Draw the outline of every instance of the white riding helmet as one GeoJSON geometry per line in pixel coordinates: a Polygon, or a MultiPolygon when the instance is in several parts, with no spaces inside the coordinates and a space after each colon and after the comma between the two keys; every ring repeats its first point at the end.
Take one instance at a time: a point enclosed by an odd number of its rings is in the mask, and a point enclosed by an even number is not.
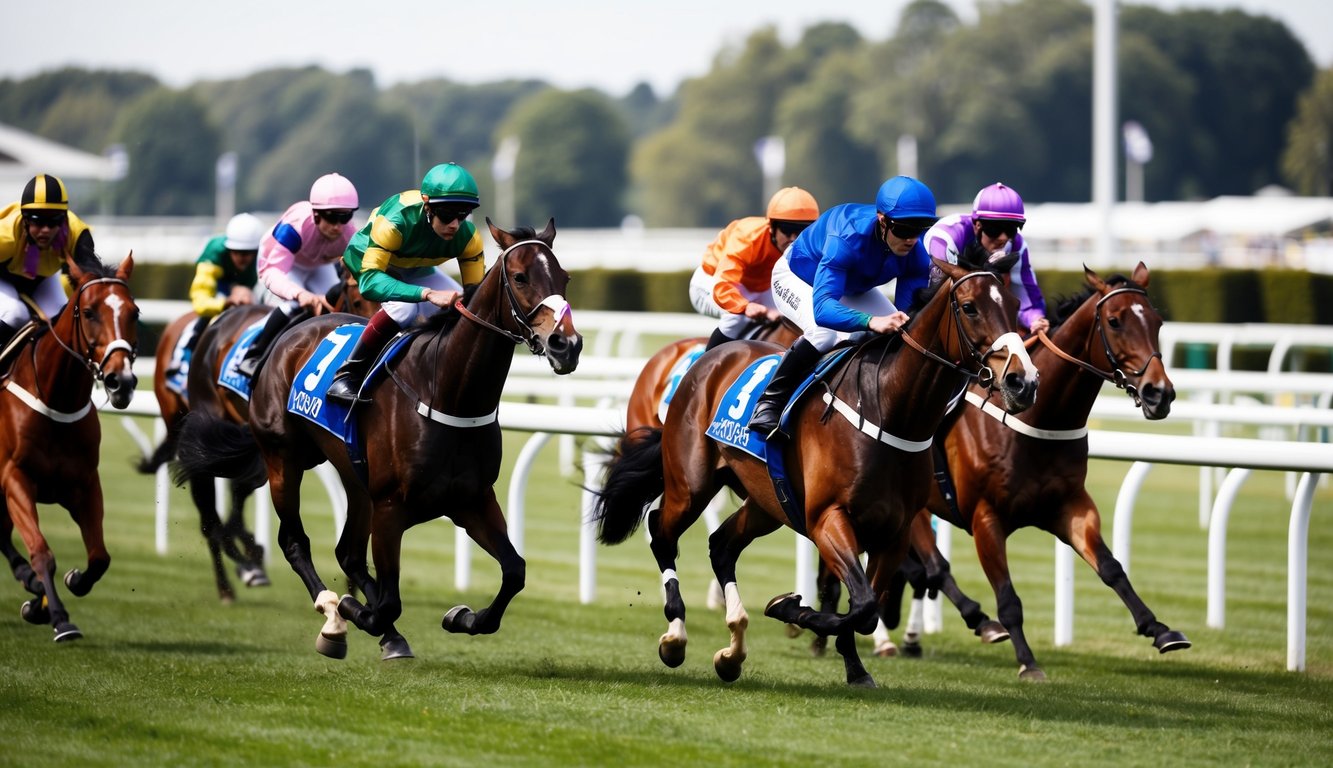
{"type": "Polygon", "coordinates": [[[231,218],[226,226],[224,246],[229,250],[242,251],[257,251],[265,228],[259,218],[249,213],[240,213],[231,218]]]}

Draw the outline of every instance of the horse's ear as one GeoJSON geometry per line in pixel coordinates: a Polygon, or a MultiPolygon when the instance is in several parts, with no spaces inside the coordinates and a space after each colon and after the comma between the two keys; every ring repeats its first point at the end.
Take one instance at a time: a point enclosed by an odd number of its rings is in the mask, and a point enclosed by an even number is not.
{"type": "Polygon", "coordinates": [[[1100,278],[1096,272],[1084,264],[1085,282],[1095,290],[1101,293],[1106,293],[1108,288],[1104,281],[1100,278]]]}
{"type": "Polygon", "coordinates": [[[549,246],[552,245],[556,234],[556,230],[554,217],[550,217],[546,226],[541,232],[536,235],[536,238],[549,246]]]}
{"type": "Polygon", "coordinates": [[[116,270],[116,278],[123,280],[128,281],[132,273],[134,264],[132,249],[118,266],[116,270]]]}
{"type": "Polygon", "coordinates": [[[76,285],[82,282],[86,273],[77,263],[74,259],[67,257],[65,261],[71,282],[76,285]]]}
{"type": "Polygon", "coordinates": [[[943,272],[946,277],[956,280],[961,278],[969,271],[967,268],[954,264],[942,259],[931,257],[934,264],[943,272]]]}
{"type": "Polygon", "coordinates": [[[1139,285],[1146,288],[1149,284],[1149,271],[1145,263],[1140,261],[1135,268],[1132,274],[1133,281],[1139,285]]]}
{"type": "Polygon", "coordinates": [[[502,250],[507,248],[515,242],[515,238],[507,232],[493,223],[489,216],[486,216],[485,221],[493,237],[502,250]]]}

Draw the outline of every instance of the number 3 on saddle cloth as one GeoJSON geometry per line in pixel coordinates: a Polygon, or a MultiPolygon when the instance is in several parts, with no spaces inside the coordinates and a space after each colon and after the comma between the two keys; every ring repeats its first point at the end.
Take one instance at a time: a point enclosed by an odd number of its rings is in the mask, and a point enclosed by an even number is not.
{"type": "MultiPolygon", "coordinates": [[[[759,396],[767,386],[781,358],[780,354],[760,357],[750,364],[728,388],[721,400],[706,432],[707,436],[725,445],[737,448],[766,463],[778,499],[793,529],[805,536],[804,514],[796,507],[796,500],[790,484],[780,443],[770,452],[768,440],[746,428],[759,396]]],[[[786,432],[791,415],[792,407],[812,385],[820,380],[852,351],[853,347],[840,347],[824,357],[809,376],[799,385],[781,413],[780,423],[786,432]]]]}

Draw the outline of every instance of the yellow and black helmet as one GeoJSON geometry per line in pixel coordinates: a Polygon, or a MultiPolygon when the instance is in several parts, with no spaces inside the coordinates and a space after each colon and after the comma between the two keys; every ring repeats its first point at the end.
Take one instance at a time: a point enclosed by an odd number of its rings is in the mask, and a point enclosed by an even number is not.
{"type": "Polygon", "coordinates": [[[38,174],[29,181],[23,191],[21,199],[21,210],[28,211],[48,210],[57,211],[67,211],[69,202],[67,189],[63,182],[57,177],[49,174],[38,174]]]}

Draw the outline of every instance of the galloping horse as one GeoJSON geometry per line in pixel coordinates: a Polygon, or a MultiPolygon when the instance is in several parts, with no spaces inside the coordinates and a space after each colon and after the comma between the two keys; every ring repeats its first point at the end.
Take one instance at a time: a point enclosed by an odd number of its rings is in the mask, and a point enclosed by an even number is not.
{"type": "Polygon", "coordinates": [[[70,569],[63,582],[75,596],[86,596],[111,563],[103,538],[103,496],[98,471],[101,431],[97,412],[92,403],[94,381],[101,381],[111,404],[121,410],[129,405],[137,382],[132,367],[137,347],[138,309],[127,285],[133,268],[132,253],[114,270],[91,271],[69,263],[73,295],[61,313],[20,350],[0,389],[0,481],[3,485],[3,512],[0,516],[0,547],[16,578],[33,597],[21,605],[21,617],[33,624],[51,623],[56,642],[83,637],[56,591],[56,560],[38,526],[37,503],[65,506],[81,532],[87,554],[85,570],[70,569]],[[32,563],[13,546],[12,533],[17,526],[32,563]]]}
{"type": "Polygon", "coordinates": [[[1176,394],[1161,360],[1158,338],[1162,320],[1147,298],[1148,268],[1140,261],[1129,280],[1117,278],[1105,281],[1085,267],[1088,294],[1060,306],[1062,317],[1049,338],[1043,333],[1031,356],[1042,372],[1043,382],[1036,403],[1018,419],[1001,413],[974,388],[967,393],[969,403],[943,439],[949,472],[956,490],[957,508],[949,505],[936,485],[928,506],[931,512],[972,534],[980,562],[996,594],[998,619],[1010,633],[1022,679],[1045,679],[1024,636],[1022,604],[1011,582],[1006,555],[1006,538],[1019,528],[1033,526],[1049,532],[1074,549],[1129,608],[1139,634],[1150,637],[1161,653],[1190,647],[1185,635],[1158,621],[1132,588],[1126,574],[1101,537],[1099,512],[1085,485],[1088,461],[1087,420],[1104,381],[1125,389],[1149,420],[1166,418],[1176,394]]]}
{"type": "MultiPolygon", "coordinates": [[[[244,521],[244,505],[254,489],[234,480],[229,483],[230,503],[226,519],[221,519],[216,508],[216,496],[211,478],[200,475],[189,479],[190,493],[200,517],[201,531],[208,546],[219,596],[223,603],[233,603],[235,595],[222,558],[224,553],[236,563],[237,575],[248,588],[270,584],[263,567],[263,551],[244,521]]],[[[166,429],[165,437],[150,456],[142,457],[136,468],[142,474],[153,474],[164,464],[175,458],[181,421],[189,410],[187,391],[181,391],[182,382],[171,370],[181,337],[199,318],[194,312],[189,312],[167,325],[158,343],[153,381],[154,391],[166,429]]],[[[209,367],[210,381],[216,383],[219,366],[241,333],[262,315],[256,309],[272,310],[272,307],[236,307],[225,312],[229,331],[209,335],[206,328],[197,343],[194,359],[209,367]]],[[[342,282],[334,308],[367,317],[378,309],[379,304],[362,298],[354,278],[340,270],[342,282]]],[[[245,422],[246,402],[210,384],[203,384],[211,402],[233,401],[229,409],[245,422]]]]}
{"type": "MultiPolygon", "coordinates": [[[[249,469],[267,470],[282,550],[326,619],[315,644],[319,652],[334,658],[346,657],[346,621],[381,639],[382,659],[412,656],[411,649],[392,624],[402,612],[399,579],[402,535],[412,526],[446,515],[501,564],[501,589],[490,606],[477,612],[460,605],[446,612],[442,629],[476,635],[497,632],[505,608],[525,583],[525,562],[512,545],[494,489],[501,463],[502,440],[496,412],[517,343],[546,358],[557,374],[571,373],[576,367],[583,344],[563,295],[569,279],[553,253],[554,220],[539,234],[526,227],[509,233],[486,221],[502,252],[465,307],[437,315],[423,332],[413,335],[400,355],[389,360],[387,378],[367,385],[373,401],[356,407],[350,415],[364,441],[364,463],[353,461],[344,438],[288,410],[289,396],[311,377],[299,373],[310,364],[327,373],[332,359],[313,356],[348,340],[341,326],[354,318],[336,315],[313,319],[288,332],[257,376],[247,429],[227,435],[226,423],[194,424],[194,412],[182,437],[182,464],[187,460],[186,442],[197,440],[210,447],[204,463],[242,475],[249,469]],[[347,521],[334,551],[341,568],[366,597],[367,605],[328,590],[315,569],[300,514],[300,483],[305,472],[328,459],[341,475],[348,497],[347,521]],[[374,579],[370,576],[366,557],[367,543],[373,541],[374,579]]],[[[331,404],[322,401],[306,410],[326,410],[331,404]]]]}
{"type": "Polygon", "coordinates": [[[714,669],[725,682],[738,679],[746,653],[747,616],[736,583],[735,562],[750,541],[787,525],[809,536],[852,596],[847,615],[804,609],[794,593],[773,598],[764,614],[835,638],[850,684],[875,685],[856,654],[855,633],[872,631],[877,607],[908,548],[911,523],[930,495],[929,445],[950,398],[971,378],[1000,393],[1007,411],[1023,411],[1035,398],[1036,374],[1014,330],[1017,303],[994,275],[937,262],[945,278],[901,333],[875,337],[847,353],[822,384],[823,398],[800,399],[791,407],[790,442],[766,445],[770,463],[779,451],[789,471],[790,487],[782,486],[792,516],[784,509],[764,461],[743,450],[714,441],[706,434],[716,418],[723,428],[744,423],[744,413],[726,413],[725,391],[744,374],[743,399],[763,383],[758,373],[781,348],[757,342],[726,343],[705,354],[682,379],[662,430],[650,430],[611,461],[596,512],[603,543],[623,542],[639,526],[645,504],[662,492],[662,506],[648,515],[652,549],[664,582],[668,629],[659,642],[659,657],[671,668],[683,663],[686,643],[685,610],[675,569],[679,538],[722,486],[730,487],[745,501],[710,537],[710,557],[716,579],[724,585],[730,645],[714,654],[714,669]],[[869,556],[866,570],[858,559],[863,550],[869,556]]]}

